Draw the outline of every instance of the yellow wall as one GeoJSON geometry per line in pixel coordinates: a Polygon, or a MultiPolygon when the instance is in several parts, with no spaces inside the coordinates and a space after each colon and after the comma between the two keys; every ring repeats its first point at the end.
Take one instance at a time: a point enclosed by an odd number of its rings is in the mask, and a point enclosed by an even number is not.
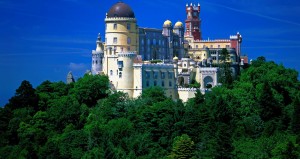
{"type": "Polygon", "coordinates": [[[123,52],[132,51],[137,51],[138,49],[138,30],[136,22],[137,21],[133,18],[107,18],[105,19],[106,25],[106,32],[105,36],[106,46],[114,48],[116,45],[116,53],[122,52],[122,48],[123,48],[123,52]],[[128,36],[129,37],[131,42],[129,44],[127,41],[128,36]],[[127,29],[127,24],[130,24],[130,30],[127,29]],[[117,42],[115,43],[113,38],[117,38],[117,42]],[[115,23],[117,25],[116,30],[114,27],[115,23]],[[128,50],[128,47],[130,47],[130,50],[128,50]]]}

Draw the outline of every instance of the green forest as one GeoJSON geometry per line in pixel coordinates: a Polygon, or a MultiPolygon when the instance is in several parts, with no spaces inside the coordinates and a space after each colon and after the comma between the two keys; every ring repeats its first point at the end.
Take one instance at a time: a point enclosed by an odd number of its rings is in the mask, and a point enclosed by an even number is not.
{"type": "Polygon", "coordinates": [[[146,159],[182,159],[215,158],[262,159],[266,158],[287,159],[295,159],[300,157],[300,85],[297,71],[285,67],[272,61],[268,61],[263,57],[259,57],[248,67],[242,70],[237,79],[211,89],[211,91],[203,95],[198,90],[195,96],[184,103],[180,100],[175,101],[165,96],[162,88],[156,87],[146,88],[138,99],[132,99],[122,92],[114,92],[110,90],[108,77],[103,75],[85,75],[74,83],[70,83],[45,81],[35,88],[25,79],[16,90],[14,95],[4,107],[0,108],[0,159],[17,159],[27,158],[37,159],[58,158],[67,159],[71,158],[96,159],[133,159],[137,158],[146,159]]]}

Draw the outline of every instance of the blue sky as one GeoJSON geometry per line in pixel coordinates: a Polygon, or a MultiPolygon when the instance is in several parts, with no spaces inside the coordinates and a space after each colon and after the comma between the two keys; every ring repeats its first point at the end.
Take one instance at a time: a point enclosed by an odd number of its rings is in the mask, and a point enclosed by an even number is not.
{"type": "MultiPolygon", "coordinates": [[[[91,50],[95,49],[95,41],[99,32],[104,36],[104,22],[105,14],[109,9],[118,0],[57,0],[53,1],[47,0],[32,0],[28,1],[20,0],[0,0],[0,70],[1,74],[0,83],[0,106],[5,104],[19,86],[22,80],[29,80],[35,87],[45,80],[56,81],[65,81],[68,72],[71,70],[76,78],[81,77],[87,69],[90,69],[91,54],[91,50]]],[[[292,0],[225,0],[201,0],[197,1],[173,0],[139,0],[124,0],[123,2],[129,4],[135,13],[139,26],[144,27],[157,28],[161,28],[164,21],[168,19],[174,23],[179,20],[184,22],[185,18],[185,3],[201,3],[202,33],[204,39],[208,38],[212,39],[227,38],[239,31],[243,35],[242,53],[248,55],[250,59],[254,59],[259,56],[264,56],[269,60],[281,63],[287,67],[300,71],[300,1],[292,0]]]]}

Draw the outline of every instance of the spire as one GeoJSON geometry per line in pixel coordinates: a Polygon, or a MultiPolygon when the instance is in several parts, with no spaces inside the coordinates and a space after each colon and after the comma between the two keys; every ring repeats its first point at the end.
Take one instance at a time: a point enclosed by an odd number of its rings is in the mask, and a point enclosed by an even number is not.
{"type": "Polygon", "coordinates": [[[190,5],[191,6],[193,6],[192,2],[190,5]]]}
{"type": "Polygon", "coordinates": [[[98,32],[97,43],[102,41],[101,38],[101,34],[99,33],[98,32]]]}
{"type": "Polygon", "coordinates": [[[186,3],[186,7],[188,7],[188,3],[186,3]]]}
{"type": "Polygon", "coordinates": [[[101,38],[101,34],[99,32],[98,35],[96,43],[97,44],[96,47],[96,51],[101,52],[103,52],[102,46],[103,47],[101,38]]]}
{"type": "Polygon", "coordinates": [[[200,3],[198,3],[198,6],[200,6],[200,3]]]}
{"type": "Polygon", "coordinates": [[[71,71],[70,71],[67,76],[67,84],[69,84],[75,82],[75,80],[73,76],[71,71]]]}

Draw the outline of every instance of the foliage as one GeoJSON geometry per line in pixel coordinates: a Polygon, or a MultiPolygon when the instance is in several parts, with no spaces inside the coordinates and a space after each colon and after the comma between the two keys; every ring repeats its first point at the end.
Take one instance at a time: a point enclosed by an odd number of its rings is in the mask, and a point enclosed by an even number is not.
{"type": "Polygon", "coordinates": [[[175,137],[174,142],[172,147],[172,151],[168,158],[173,159],[189,159],[194,158],[194,143],[188,135],[184,134],[183,135],[175,137]]]}
{"type": "Polygon", "coordinates": [[[233,83],[233,77],[231,69],[231,66],[230,55],[227,49],[225,48],[224,47],[221,51],[220,58],[221,63],[219,65],[219,73],[218,77],[219,79],[218,81],[223,85],[227,87],[231,87],[233,83]]]}
{"type": "MultiPolygon", "coordinates": [[[[55,82],[45,81],[35,88],[27,81],[23,81],[15,94],[4,107],[0,109],[0,158],[83,158],[87,159],[96,158],[142,158],[146,159],[159,158],[300,158],[300,137],[299,133],[300,127],[300,99],[298,73],[294,70],[285,68],[272,62],[268,62],[264,57],[260,57],[247,68],[242,71],[238,79],[231,82],[225,70],[224,75],[225,84],[212,89],[204,95],[198,89],[194,97],[183,104],[181,100],[175,101],[165,96],[163,88],[153,87],[143,90],[142,95],[136,99],[129,98],[127,94],[120,92],[114,92],[110,93],[108,77],[100,75],[86,75],[80,79],[76,83],[66,84],[62,82],[55,82]]],[[[228,56],[224,50],[224,57],[228,56]]],[[[225,64],[223,70],[228,69],[225,64]]]]}

